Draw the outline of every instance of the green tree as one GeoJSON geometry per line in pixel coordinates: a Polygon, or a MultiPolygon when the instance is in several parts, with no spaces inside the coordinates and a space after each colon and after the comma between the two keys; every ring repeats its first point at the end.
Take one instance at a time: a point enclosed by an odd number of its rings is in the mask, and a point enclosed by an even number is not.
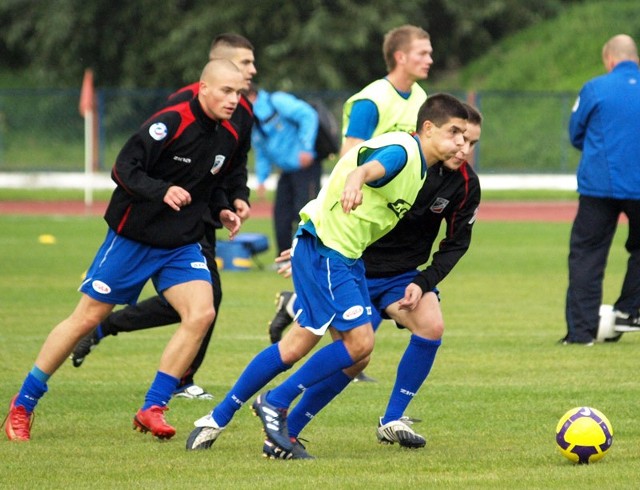
{"type": "Polygon", "coordinates": [[[86,67],[94,68],[98,85],[126,87],[175,87],[196,79],[205,61],[211,39],[218,33],[232,31],[246,35],[256,46],[260,83],[271,88],[303,90],[356,88],[385,73],[381,52],[382,36],[387,30],[405,23],[420,25],[430,32],[435,51],[434,78],[448,69],[455,68],[484,53],[499,39],[526,26],[557,14],[569,0],[415,0],[410,2],[349,0],[268,0],[236,2],[213,0],[4,0],[0,5],[0,51],[6,66],[27,70],[39,84],[48,86],[77,87],[86,67]]]}

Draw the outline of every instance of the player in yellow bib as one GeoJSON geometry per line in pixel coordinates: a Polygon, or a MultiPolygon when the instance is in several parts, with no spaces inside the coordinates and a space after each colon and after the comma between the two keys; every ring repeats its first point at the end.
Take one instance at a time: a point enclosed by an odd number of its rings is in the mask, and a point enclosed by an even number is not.
{"type": "Polygon", "coordinates": [[[424,161],[418,138],[402,132],[396,132],[383,135],[361,144],[354,148],[336,164],[328,181],[317,197],[301,209],[300,214],[303,223],[302,229],[311,229],[310,222],[324,245],[333,249],[350,259],[358,259],[368,245],[388,232],[410,208],[426,177],[426,162],[424,161]],[[362,194],[362,204],[348,214],[344,212],[342,206],[337,205],[342,196],[344,185],[350,173],[367,162],[375,160],[385,161],[385,176],[369,183],[360,190],[362,194]]]}
{"type": "MultiPolygon", "coordinates": [[[[354,148],[341,158],[316,200],[310,202],[301,212],[302,221],[296,236],[291,254],[294,286],[298,295],[296,306],[298,313],[293,327],[281,341],[266,348],[251,361],[233,387],[211,413],[199,419],[187,442],[187,449],[205,449],[211,446],[238,409],[254,394],[281,372],[286,370],[312,350],[330,326],[341,332],[342,339],[321,348],[297,371],[274,390],[258,396],[252,407],[261,420],[269,443],[283,451],[295,452],[295,458],[310,458],[297,440],[290,440],[286,422],[287,409],[294,399],[307,388],[369,356],[374,346],[374,334],[370,318],[371,308],[361,256],[366,247],[391,230],[413,203],[424,182],[428,167],[451,158],[463,147],[468,114],[464,104],[449,94],[437,94],[428,99],[419,110],[417,121],[418,133],[414,136],[398,131],[369,140],[354,148]]],[[[421,293],[412,296],[409,301],[419,302],[421,293]]]]}
{"type": "Polygon", "coordinates": [[[389,132],[398,131],[413,132],[419,109],[427,98],[427,94],[417,81],[427,79],[432,62],[432,47],[429,34],[418,26],[404,25],[388,31],[385,35],[382,49],[388,72],[386,76],[371,83],[349,98],[343,106],[343,142],[341,150],[341,156],[354,146],[373,137],[389,132]]]}
{"type": "Polygon", "coordinates": [[[408,92],[399,92],[387,77],[375,81],[368,85],[359,92],[348,99],[343,106],[343,128],[345,128],[345,135],[348,128],[354,103],[369,102],[377,113],[378,121],[371,136],[376,136],[389,132],[397,131],[412,132],[415,125],[416,109],[420,107],[427,98],[427,94],[416,82],[412,83],[408,92]]]}
{"type": "MultiPolygon", "coordinates": [[[[343,155],[353,147],[376,136],[396,131],[414,132],[419,109],[427,98],[427,94],[417,81],[427,79],[433,61],[432,56],[433,51],[429,34],[421,28],[413,25],[402,25],[385,33],[382,49],[384,60],[388,71],[386,76],[371,83],[349,98],[343,106],[343,140],[340,154],[343,155]]],[[[270,339],[274,343],[280,340],[284,331],[293,321],[293,312],[296,295],[293,291],[281,291],[276,296],[276,315],[269,324],[270,339]]],[[[375,381],[361,372],[354,381],[375,381]]]]}

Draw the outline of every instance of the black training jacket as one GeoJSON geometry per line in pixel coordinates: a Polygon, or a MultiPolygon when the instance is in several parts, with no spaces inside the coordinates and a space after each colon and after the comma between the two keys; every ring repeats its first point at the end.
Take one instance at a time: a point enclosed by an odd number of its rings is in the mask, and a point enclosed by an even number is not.
{"type": "Polygon", "coordinates": [[[481,196],[479,180],[477,175],[470,165],[465,163],[456,171],[448,170],[440,162],[428,169],[427,179],[412,208],[389,233],[368,247],[363,254],[367,277],[375,278],[392,276],[416,269],[426,263],[430,256],[433,245],[437,238],[442,220],[446,221],[446,237],[439,243],[438,251],[434,253],[430,264],[416,276],[413,282],[420,286],[424,292],[431,291],[452,269],[469,248],[472,230],[481,196]]]}
{"type": "MultiPolygon", "coordinates": [[[[249,203],[250,190],[247,184],[248,177],[247,164],[248,154],[251,148],[251,134],[254,123],[253,107],[250,101],[243,94],[230,121],[238,135],[238,143],[230,162],[224,166],[218,175],[221,180],[217,181],[218,185],[223,188],[231,206],[235,199],[240,199],[249,203]]],[[[169,96],[165,107],[189,100],[197,95],[199,91],[199,82],[195,82],[178,90],[169,96]]]]}
{"type": "MultiPolygon", "coordinates": [[[[238,135],[238,142],[230,160],[217,175],[214,192],[218,199],[225,200],[224,204],[225,208],[233,209],[233,204],[236,199],[242,200],[249,204],[250,190],[248,186],[248,175],[247,164],[248,154],[251,148],[251,133],[254,123],[253,108],[251,102],[242,94],[239,103],[230,120],[232,126],[238,135]]],[[[205,212],[203,217],[205,224],[205,230],[204,235],[200,242],[210,267],[215,267],[216,228],[222,227],[217,218],[213,219],[212,212],[205,212]]],[[[191,99],[199,93],[199,82],[195,82],[178,90],[169,96],[163,107],[168,107],[191,99]]]]}
{"type": "Polygon", "coordinates": [[[204,232],[203,216],[208,205],[216,218],[222,209],[229,208],[227,199],[221,189],[216,188],[217,175],[228,163],[238,143],[238,133],[229,121],[216,122],[205,114],[196,97],[158,111],[127,141],[118,156],[111,173],[113,179],[117,185],[105,214],[105,219],[111,228],[122,236],[159,248],[174,248],[200,240],[204,232]],[[176,212],[162,201],[170,185],[178,185],[191,193],[192,203],[176,212]]]}

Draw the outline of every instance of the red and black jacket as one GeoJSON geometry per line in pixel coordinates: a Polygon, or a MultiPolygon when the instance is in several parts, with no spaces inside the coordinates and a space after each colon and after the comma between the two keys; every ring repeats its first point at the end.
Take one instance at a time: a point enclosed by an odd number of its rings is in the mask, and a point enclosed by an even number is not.
{"type": "MultiPolygon", "coordinates": [[[[230,163],[225,166],[219,175],[221,181],[217,183],[224,189],[231,206],[237,198],[249,203],[250,190],[247,184],[248,176],[247,164],[248,154],[251,148],[251,133],[254,122],[253,108],[251,102],[242,94],[238,105],[230,121],[238,134],[238,144],[230,163]]],[[[195,82],[178,90],[168,97],[166,107],[194,98],[199,93],[199,82],[195,82]]]]}
{"type": "Polygon", "coordinates": [[[424,292],[431,291],[453,268],[470,247],[472,229],[481,197],[479,178],[470,165],[465,163],[456,172],[448,169],[440,162],[428,169],[427,179],[412,208],[389,233],[368,247],[363,255],[367,277],[377,278],[394,276],[423,266],[429,259],[433,245],[438,236],[442,221],[446,222],[447,226],[445,238],[441,240],[438,250],[434,253],[430,264],[416,276],[413,282],[420,286],[424,292]]]}
{"type": "Polygon", "coordinates": [[[226,196],[215,188],[218,176],[229,163],[238,145],[239,134],[229,121],[218,122],[211,119],[205,114],[196,97],[158,111],[127,141],[118,156],[112,171],[112,177],[117,185],[105,214],[105,219],[111,228],[122,236],[150,245],[162,248],[174,248],[200,240],[204,232],[203,214],[209,206],[216,217],[228,204],[226,196]],[[192,202],[177,212],[162,201],[167,190],[172,185],[183,187],[191,194],[192,202]]]}

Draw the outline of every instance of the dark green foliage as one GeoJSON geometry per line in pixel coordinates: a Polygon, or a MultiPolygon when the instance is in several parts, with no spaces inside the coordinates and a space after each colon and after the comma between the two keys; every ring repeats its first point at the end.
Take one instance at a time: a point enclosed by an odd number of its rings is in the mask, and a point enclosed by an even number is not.
{"type": "Polygon", "coordinates": [[[408,23],[422,26],[430,32],[436,52],[434,73],[457,67],[483,54],[499,39],[524,27],[556,15],[569,0],[540,0],[533,2],[518,0],[418,0],[412,2],[345,0],[230,2],[219,0],[138,0],[134,2],[107,0],[82,1],[78,0],[6,0],[0,4],[0,52],[5,66],[27,69],[47,86],[75,87],[79,84],[85,67],[93,67],[98,85],[128,87],[175,87],[198,78],[212,38],[221,32],[234,31],[247,36],[255,45],[261,84],[272,89],[340,89],[360,86],[386,72],[381,53],[383,33],[394,27],[408,23]]]}

